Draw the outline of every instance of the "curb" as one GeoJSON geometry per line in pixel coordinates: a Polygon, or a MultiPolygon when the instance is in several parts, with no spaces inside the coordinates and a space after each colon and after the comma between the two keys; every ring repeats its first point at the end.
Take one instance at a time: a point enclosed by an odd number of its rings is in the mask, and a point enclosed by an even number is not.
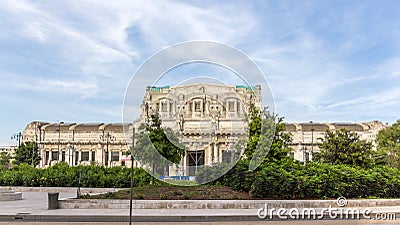
{"type": "MultiPolygon", "coordinates": [[[[273,218],[259,219],[255,211],[254,215],[182,215],[160,215],[156,216],[152,215],[136,215],[132,217],[132,221],[137,222],[212,222],[235,221],[274,221],[297,220],[344,220],[349,221],[372,220],[382,213],[390,213],[388,212],[372,212],[370,215],[370,219],[364,218],[360,215],[360,219],[348,219],[344,216],[335,218],[331,218],[329,214],[325,213],[321,217],[321,213],[316,213],[316,219],[311,218],[299,219],[281,219],[274,213],[273,218]]],[[[73,222],[125,222],[129,221],[129,216],[125,215],[43,215],[21,214],[14,215],[0,215],[0,222],[60,222],[64,221],[73,222]]],[[[390,212],[396,216],[393,221],[400,218],[400,213],[390,212]]]]}
{"type": "MultiPolygon", "coordinates": [[[[271,207],[276,208],[327,208],[331,206],[333,207],[337,206],[336,200],[133,200],[133,209],[155,209],[153,210],[161,209],[214,209],[212,210],[221,209],[253,209],[257,210],[267,204],[271,207]]],[[[129,209],[129,200],[109,199],[67,199],[61,200],[60,198],[59,203],[60,209],[129,209]]],[[[375,200],[349,200],[345,207],[358,207],[356,208],[371,207],[400,206],[400,199],[377,199],[375,200]]]]}

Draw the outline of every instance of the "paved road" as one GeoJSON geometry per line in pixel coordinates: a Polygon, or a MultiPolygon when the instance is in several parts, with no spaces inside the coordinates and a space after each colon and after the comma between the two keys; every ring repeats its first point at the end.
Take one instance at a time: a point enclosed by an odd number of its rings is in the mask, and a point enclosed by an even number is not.
{"type": "MultiPolygon", "coordinates": [[[[374,220],[368,221],[354,221],[332,220],[327,221],[272,221],[264,222],[266,221],[252,222],[195,222],[189,223],[191,222],[156,222],[146,223],[138,222],[132,224],[143,225],[170,225],[177,224],[200,225],[218,225],[216,224],[223,225],[262,225],[260,224],[283,225],[287,224],[294,225],[344,225],[342,224],[349,225],[364,225],[370,224],[374,225],[383,224],[381,225],[388,224],[400,224],[400,222],[394,221],[372,221],[374,220]]],[[[87,225],[109,225],[113,224],[120,225],[125,225],[129,223],[127,222],[76,222],[17,222],[0,222],[0,225],[7,224],[13,224],[17,225],[21,224],[26,225],[30,224],[35,225],[45,224],[50,225],[66,224],[87,225]]]]}
{"type": "MultiPolygon", "coordinates": [[[[127,222],[117,222],[120,221],[129,221],[129,210],[125,209],[91,209],[87,210],[71,209],[47,210],[47,192],[23,192],[23,200],[15,201],[4,201],[0,202],[0,225],[7,224],[86,224],[90,225],[99,224],[127,224],[127,222]],[[27,221],[23,214],[29,215],[33,218],[42,220],[36,222],[33,220],[27,221]],[[14,216],[18,214],[22,214],[22,220],[16,220],[14,216]],[[52,218],[54,222],[45,222],[52,218]],[[94,222],[96,221],[109,221],[107,222],[94,222]],[[84,220],[81,216],[85,216],[84,220]]],[[[299,220],[279,221],[259,221],[256,216],[257,210],[253,209],[237,209],[215,210],[206,209],[202,210],[194,210],[164,209],[160,210],[142,209],[136,209],[133,213],[136,218],[148,218],[158,218],[158,221],[172,221],[170,222],[145,222],[134,224],[197,224],[201,225],[216,224],[271,224],[275,225],[292,224],[299,224],[303,225],[308,224],[314,225],[325,224],[338,224],[352,224],[356,225],[361,224],[400,224],[400,218],[394,221],[360,220],[318,220],[320,221],[309,220],[297,221],[299,220]],[[241,215],[244,218],[253,218],[246,221],[239,221],[241,215]],[[222,221],[220,222],[200,222],[202,221],[222,221]],[[217,214],[219,218],[215,219],[217,214]]],[[[390,213],[395,213],[399,218],[400,214],[400,206],[398,207],[388,207],[370,208],[374,211],[390,213]]],[[[72,197],[76,196],[76,192],[60,192],[60,198],[72,197]]]]}

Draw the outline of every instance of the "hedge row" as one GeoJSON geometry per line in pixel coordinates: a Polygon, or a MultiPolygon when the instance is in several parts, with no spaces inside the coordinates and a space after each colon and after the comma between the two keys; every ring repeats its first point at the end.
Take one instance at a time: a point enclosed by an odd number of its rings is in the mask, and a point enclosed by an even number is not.
{"type": "MultiPolygon", "coordinates": [[[[369,197],[390,198],[400,198],[400,170],[383,166],[377,166],[369,169],[365,169],[344,165],[333,165],[322,163],[311,162],[304,165],[300,163],[292,161],[288,161],[284,163],[277,163],[271,162],[263,165],[254,172],[248,171],[248,163],[245,161],[240,161],[231,171],[214,182],[214,184],[220,184],[229,186],[236,190],[249,192],[252,197],[259,198],[281,198],[288,199],[317,198],[321,199],[328,198],[335,198],[342,196],[349,198],[365,198],[369,197]]],[[[221,168],[213,168],[209,167],[199,173],[198,180],[207,174],[211,174],[221,170],[221,168]]]]}
{"type": "MultiPolygon", "coordinates": [[[[130,173],[131,169],[126,167],[112,167],[112,168],[96,165],[79,166],[71,167],[64,163],[59,163],[51,167],[43,169],[37,168],[33,168],[31,165],[23,164],[15,166],[8,170],[4,169],[0,170],[0,186],[19,186],[42,187],[74,187],[78,186],[78,181],[81,173],[81,187],[107,187],[126,188],[130,187],[130,173]]],[[[140,186],[149,184],[151,179],[147,172],[140,168],[134,168],[134,186],[140,186]]]]}

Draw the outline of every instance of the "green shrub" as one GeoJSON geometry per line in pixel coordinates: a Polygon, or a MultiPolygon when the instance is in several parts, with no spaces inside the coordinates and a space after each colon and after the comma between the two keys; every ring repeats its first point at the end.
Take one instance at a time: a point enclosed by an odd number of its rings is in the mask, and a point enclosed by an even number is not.
{"type": "Polygon", "coordinates": [[[168,198],[169,197],[165,194],[160,194],[160,199],[163,200],[167,200],[168,198]]]}
{"type": "Polygon", "coordinates": [[[184,192],[183,195],[183,199],[188,200],[190,199],[191,195],[189,192],[184,192]]]}
{"type": "MultiPolygon", "coordinates": [[[[383,198],[400,198],[400,170],[383,166],[377,166],[370,168],[365,168],[348,165],[331,165],[326,163],[310,162],[305,165],[297,161],[283,160],[280,162],[265,162],[253,172],[248,171],[248,162],[245,160],[240,160],[237,165],[226,174],[211,183],[215,185],[223,185],[228,186],[237,191],[248,191],[253,198],[280,198],[291,199],[314,198],[318,199],[335,198],[342,196],[349,198],[365,198],[372,196],[383,198]]],[[[213,167],[207,167],[199,171],[200,178],[207,176],[207,173],[215,173],[220,169],[222,165],[217,165],[213,167]]]]}
{"type": "MultiPolygon", "coordinates": [[[[106,187],[125,188],[130,187],[130,177],[131,169],[126,167],[114,167],[110,168],[97,165],[80,166],[72,167],[65,163],[58,163],[53,166],[44,169],[38,168],[33,168],[31,165],[25,164],[16,165],[10,169],[0,169],[0,186],[30,186],[37,187],[41,186],[46,187],[74,187],[78,186],[79,178],[81,175],[81,187],[106,187]]],[[[140,168],[134,168],[134,186],[140,186],[149,184],[151,176],[146,171],[140,168]]]]}

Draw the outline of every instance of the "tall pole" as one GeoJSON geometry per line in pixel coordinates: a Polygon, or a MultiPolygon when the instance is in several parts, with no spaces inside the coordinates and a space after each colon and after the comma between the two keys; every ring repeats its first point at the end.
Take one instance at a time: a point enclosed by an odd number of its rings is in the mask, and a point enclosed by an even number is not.
{"type": "Polygon", "coordinates": [[[311,159],[313,156],[313,134],[314,130],[313,125],[313,121],[310,121],[311,125],[312,138],[311,149],[311,159]]]}
{"type": "Polygon", "coordinates": [[[196,146],[197,148],[195,150],[195,174],[197,174],[197,170],[198,162],[197,153],[198,143],[196,146]]]}
{"type": "Polygon", "coordinates": [[[109,138],[109,132],[107,132],[106,139],[106,153],[105,162],[106,160],[105,164],[106,168],[108,166],[109,156],[108,150],[109,138]]]}
{"type": "Polygon", "coordinates": [[[20,131],[18,134],[18,148],[21,144],[22,133],[20,131]]]}
{"type": "MultiPolygon", "coordinates": [[[[180,143],[183,144],[183,139],[184,123],[184,119],[183,115],[180,115],[179,127],[180,133],[180,139],[181,137],[180,143]]],[[[184,151],[184,154],[182,158],[182,162],[181,175],[184,176],[185,172],[184,163],[185,159],[185,155],[186,151],[184,151]]]]}
{"type": "Polygon", "coordinates": [[[134,145],[135,131],[135,127],[133,127],[132,140],[131,160],[131,174],[130,191],[130,217],[129,224],[131,225],[132,223],[132,204],[133,192],[133,188],[134,170],[134,145]]]}
{"type": "MultiPolygon", "coordinates": [[[[16,139],[18,144],[17,151],[19,150],[21,143],[21,139],[23,136],[21,132],[17,133],[16,133],[11,136],[12,141],[14,139],[16,139]]],[[[19,165],[20,157],[19,155],[21,154],[16,154],[19,156],[17,156],[18,158],[17,161],[19,165]]]]}
{"type": "Polygon", "coordinates": [[[306,145],[304,143],[304,132],[302,132],[302,138],[301,147],[303,159],[303,164],[306,164],[305,156],[306,154],[306,145]]]}

